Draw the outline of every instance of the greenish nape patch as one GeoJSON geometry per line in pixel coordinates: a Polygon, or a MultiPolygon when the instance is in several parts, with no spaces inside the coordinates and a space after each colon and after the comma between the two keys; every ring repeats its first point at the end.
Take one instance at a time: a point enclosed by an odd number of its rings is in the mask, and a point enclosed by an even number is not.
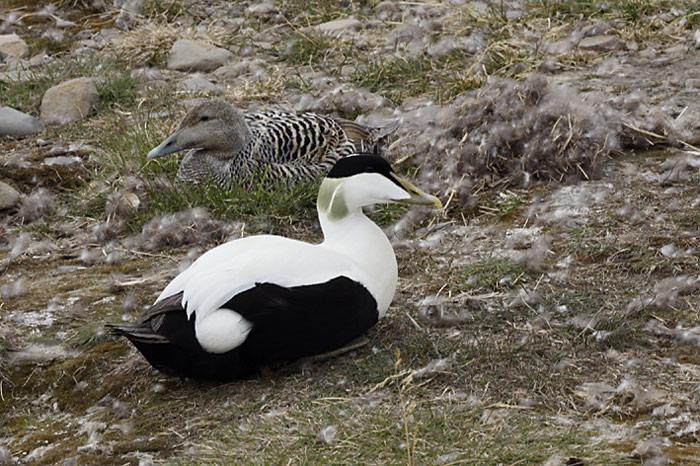
{"type": "Polygon", "coordinates": [[[344,198],[344,194],[341,186],[342,182],[341,180],[326,178],[322,182],[317,199],[317,204],[320,210],[326,213],[329,219],[336,220],[344,218],[348,213],[348,208],[344,198]]]}
{"type": "Polygon", "coordinates": [[[493,258],[470,264],[463,271],[464,282],[467,289],[486,291],[495,291],[510,288],[522,282],[526,281],[528,277],[523,266],[502,258],[493,258]]]}

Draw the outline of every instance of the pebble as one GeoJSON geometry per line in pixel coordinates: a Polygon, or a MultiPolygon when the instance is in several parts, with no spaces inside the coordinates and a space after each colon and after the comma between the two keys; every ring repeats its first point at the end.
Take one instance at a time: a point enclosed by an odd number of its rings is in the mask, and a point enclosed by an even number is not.
{"type": "Polygon", "coordinates": [[[0,181],[0,210],[3,210],[11,208],[17,205],[20,199],[20,193],[11,186],[4,182],[0,181]]]}
{"type": "Polygon", "coordinates": [[[214,46],[206,42],[196,40],[180,39],[172,46],[168,59],[167,68],[180,71],[212,71],[223,65],[232,58],[233,54],[228,50],[214,46]]]}
{"type": "Polygon", "coordinates": [[[4,34],[0,35],[0,53],[17,58],[20,58],[26,56],[28,52],[28,47],[25,41],[15,33],[10,34],[4,34]]]}
{"type": "Polygon", "coordinates": [[[333,34],[337,34],[343,32],[351,30],[355,30],[359,28],[362,23],[354,17],[350,17],[348,18],[329,21],[312,27],[316,30],[323,33],[333,34]]]}
{"type": "Polygon", "coordinates": [[[43,125],[37,118],[7,106],[0,108],[0,136],[9,136],[20,137],[38,133],[43,130],[43,125]]]}
{"type": "Polygon", "coordinates": [[[63,166],[77,164],[81,164],[83,160],[79,157],[75,156],[56,156],[54,157],[48,157],[43,160],[43,163],[48,166],[63,166]]]}
{"type": "Polygon", "coordinates": [[[245,14],[248,16],[262,18],[270,16],[277,11],[277,7],[270,1],[262,1],[264,2],[255,3],[247,8],[246,7],[245,14]]]}
{"type": "Polygon", "coordinates": [[[41,106],[41,119],[46,124],[62,125],[82,120],[88,116],[95,108],[99,101],[99,95],[96,87],[94,78],[84,77],[69,80],[48,89],[43,96],[41,106]]]}
{"type": "Polygon", "coordinates": [[[215,77],[221,80],[226,81],[234,80],[240,76],[257,70],[264,66],[264,61],[260,59],[249,60],[245,59],[238,62],[223,66],[216,69],[213,73],[215,77]]]}
{"type": "Polygon", "coordinates": [[[597,35],[590,37],[586,37],[579,42],[578,47],[585,50],[602,51],[609,51],[620,50],[625,45],[618,37],[611,35],[597,35]]]}
{"type": "Polygon", "coordinates": [[[214,94],[220,94],[224,91],[223,87],[213,83],[207,79],[201,76],[196,75],[181,81],[178,85],[178,90],[188,92],[194,92],[192,93],[202,92],[214,94]]]}

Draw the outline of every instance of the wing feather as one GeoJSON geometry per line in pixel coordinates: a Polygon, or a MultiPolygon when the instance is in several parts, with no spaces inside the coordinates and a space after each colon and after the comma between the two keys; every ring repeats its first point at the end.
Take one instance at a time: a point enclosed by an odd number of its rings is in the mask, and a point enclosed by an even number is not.
{"type": "Polygon", "coordinates": [[[181,273],[164,289],[156,303],[182,292],[182,306],[186,309],[188,317],[195,313],[202,318],[219,308],[235,296],[252,288],[261,283],[269,283],[284,287],[290,287],[323,283],[337,277],[339,273],[360,283],[365,282],[364,275],[351,258],[316,245],[272,235],[263,235],[239,239],[219,246],[205,253],[186,270],[181,273]]]}

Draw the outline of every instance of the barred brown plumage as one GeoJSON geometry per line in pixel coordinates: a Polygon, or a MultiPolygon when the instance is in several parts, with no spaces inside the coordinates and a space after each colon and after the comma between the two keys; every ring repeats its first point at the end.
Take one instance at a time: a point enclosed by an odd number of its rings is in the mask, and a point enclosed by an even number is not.
{"type": "Polygon", "coordinates": [[[368,129],[348,120],[310,113],[300,113],[278,110],[242,113],[226,101],[206,101],[190,110],[176,131],[148,154],[149,159],[185,150],[189,150],[182,160],[178,172],[178,178],[194,183],[215,182],[222,185],[260,180],[267,185],[279,183],[291,185],[323,176],[339,159],[359,152],[378,151],[377,142],[368,129]]]}

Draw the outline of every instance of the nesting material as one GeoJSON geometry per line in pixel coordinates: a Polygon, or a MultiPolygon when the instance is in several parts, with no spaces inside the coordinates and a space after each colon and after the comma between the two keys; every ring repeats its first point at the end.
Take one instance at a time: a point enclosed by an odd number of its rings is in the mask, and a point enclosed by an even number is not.
{"type": "Polygon", "coordinates": [[[542,75],[532,75],[522,82],[495,78],[481,90],[466,95],[450,107],[430,106],[401,114],[402,125],[388,151],[394,158],[408,158],[421,168],[421,184],[454,196],[453,202],[467,204],[475,192],[482,192],[484,188],[514,186],[526,188],[537,182],[589,179],[597,175],[599,162],[616,151],[633,148],[644,148],[660,142],[675,143],[683,133],[669,117],[644,105],[642,96],[635,95],[614,99],[598,94],[584,95],[563,85],[552,84],[542,75]]]}
{"type": "Polygon", "coordinates": [[[4,299],[9,299],[19,297],[25,294],[26,290],[24,278],[22,276],[16,280],[6,284],[0,287],[0,296],[4,299]]]}
{"type": "Polygon", "coordinates": [[[105,244],[117,238],[124,230],[124,226],[122,223],[113,221],[108,221],[96,225],[92,228],[90,236],[91,241],[101,244],[105,244]]]}
{"type": "Polygon", "coordinates": [[[678,301],[680,296],[687,295],[699,289],[700,289],[700,277],[692,277],[685,274],[680,276],[667,278],[660,281],[654,286],[653,295],[649,296],[641,296],[636,298],[631,301],[627,308],[627,312],[636,312],[647,308],[658,309],[665,309],[674,306],[678,301]]]}
{"type": "Polygon", "coordinates": [[[30,223],[37,220],[42,217],[51,214],[54,209],[54,199],[52,194],[44,188],[39,188],[23,200],[19,209],[18,214],[23,223],[30,223]]]}
{"type": "Polygon", "coordinates": [[[213,240],[220,240],[228,236],[229,230],[224,222],[212,218],[206,209],[200,208],[194,208],[179,212],[155,217],[144,226],[140,235],[129,240],[130,246],[135,246],[148,251],[158,250],[167,247],[175,247],[183,245],[201,243],[213,240]]]}

